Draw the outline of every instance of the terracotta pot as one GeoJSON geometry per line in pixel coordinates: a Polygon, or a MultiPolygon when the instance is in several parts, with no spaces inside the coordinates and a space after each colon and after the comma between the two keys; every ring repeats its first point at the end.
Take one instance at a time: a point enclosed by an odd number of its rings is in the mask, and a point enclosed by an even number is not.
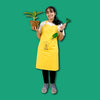
{"type": "Polygon", "coordinates": [[[32,28],[33,26],[37,26],[35,27],[38,28],[39,22],[40,21],[30,21],[31,27],[32,28]]]}

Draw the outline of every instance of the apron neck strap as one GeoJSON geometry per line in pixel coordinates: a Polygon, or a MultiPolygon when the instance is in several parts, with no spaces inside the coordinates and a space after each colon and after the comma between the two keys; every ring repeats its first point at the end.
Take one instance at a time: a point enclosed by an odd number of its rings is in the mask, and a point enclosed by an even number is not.
{"type": "Polygon", "coordinates": [[[46,25],[47,21],[47,19],[45,22],[46,25]]]}

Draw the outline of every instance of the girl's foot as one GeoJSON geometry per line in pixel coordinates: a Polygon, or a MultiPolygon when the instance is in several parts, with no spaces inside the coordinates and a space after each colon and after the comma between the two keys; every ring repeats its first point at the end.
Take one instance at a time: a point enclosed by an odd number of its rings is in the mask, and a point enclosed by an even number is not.
{"type": "Polygon", "coordinates": [[[53,84],[55,83],[51,84],[51,90],[52,94],[56,94],[57,92],[57,90],[55,84],[53,84]]]}
{"type": "Polygon", "coordinates": [[[42,93],[47,93],[48,85],[48,83],[44,83],[42,90],[42,93]]]}

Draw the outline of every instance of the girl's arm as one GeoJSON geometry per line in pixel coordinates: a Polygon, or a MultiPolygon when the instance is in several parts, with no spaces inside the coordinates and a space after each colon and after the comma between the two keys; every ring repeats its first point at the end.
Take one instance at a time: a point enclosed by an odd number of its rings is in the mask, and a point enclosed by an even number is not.
{"type": "Polygon", "coordinates": [[[36,31],[38,39],[39,38],[40,40],[41,34],[41,33],[39,29],[36,29],[36,27],[31,27],[31,29],[36,31]]]}
{"type": "Polygon", "coordinates": [[[40,40],[42,33],[42,28],[45,22],[46,21],[42,22],[41,23],[39,29],[37,28],[36,30],[36,27],[32,27],[32,30],[35,30],[37,34],[37,36],[40,40]]]}
{"type": "Polygon", "coordinates": [[[40,40],[41,34],[41,33],[38,28],[37,30],[36,28],[37,36],[40,40]]]}
{"type": "Polygon", "coordinates": [[[58,36],[59,41],[62,41],[64,37],[63,32],[59,32],[57,38],[58,36]]]}
{"type": "Polygon", "coordinates": [[[64,24],[62,24],[58,26],[58,34],[57,38],[61,41],[62,41],[65,35],[64,30],[66,25],[66,23],[64,24]],[[62,32],[60,32],[61,30],[62,32]],[[63,30],[63,31],[62,31],[62,30],[63,30]]]}

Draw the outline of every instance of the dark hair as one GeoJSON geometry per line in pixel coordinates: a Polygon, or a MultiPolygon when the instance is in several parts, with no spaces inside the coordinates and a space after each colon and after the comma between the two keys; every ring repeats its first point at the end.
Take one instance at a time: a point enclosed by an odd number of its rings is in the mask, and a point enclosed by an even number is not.
{"type": "MultiPolygon", "coordinates": [[[[58,21],[58,17],[57,19],[56,14],[53,21],[54,24],[58,25],[62,23],[59,19],[58,21]]],[[[46,7],[46,12],[48,8],[51,9],[53,9],[54,13],[55,11],[57,15],[56,9],[54,7],[50,6],[47,8],[46,7]]]]}

